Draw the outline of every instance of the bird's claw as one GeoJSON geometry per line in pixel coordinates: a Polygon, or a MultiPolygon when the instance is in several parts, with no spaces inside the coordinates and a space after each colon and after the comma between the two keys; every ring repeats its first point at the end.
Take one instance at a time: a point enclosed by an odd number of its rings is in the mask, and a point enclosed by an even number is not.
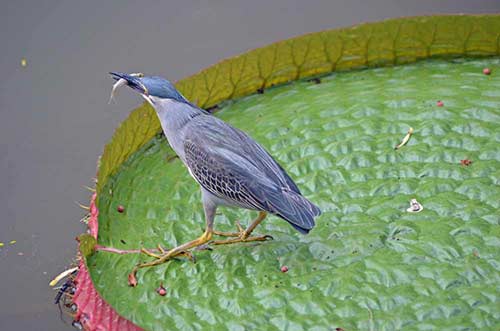
{"type": "Polygon", "coordinates": [[[158,243],[157,247],[161,254],[165,254],[167,251],[159,244],[158,243]]]}
{"type": "MultiPolygon", "coordinates": [[[[143,248],[140,249],[142,253],[158,260],[163,259],[169,254],[169,251],[164,249],[159,243],[157,247],[160,254],[157,254],[147,249],[143,248]]],[[[193,262],[196,262],[196,259],[192,253],[188,251],[183,251],[174,256],[170,256],[170,258],[186,257],[188,259],[193,262]]]]}
{"type": "Polygon", "coordinates": [[[214,250],[207,244],[209,243],[205,244],[195,247],[194,250],[199,251],[206,250],[210,250],[208,251],[214,250]]]}
{"type": "Polygon", "coordinates": [[[194,263],[196,263],[196,258],[190,251],[180,252],[177,256],[174,257],[181,257],[181,256],[185,257],[189,260],[194,263]]]}
{"type": "Polygon", "coordinates": [[[239,221],[240,220],[236,220],[236,222],[235,222],[238,229],[238,231],[241,235],[242,234],[246,231],[245,230],[241,225],[239,221]]]}
{"type": "MultiPolygon", "coordinates": [[[[159,255],[155,253],[151,252],[151,251],[144,248],[141,248],[141,252],[144,254],[157,259],[161,258],[161,255],[159,255]]],[[[166,251],[160,250],[160,251],[163,255],[165,252],[166,251]]]]}
{"type": "Polygon", "coordinates": [[[245,230],[241,225],[239,221],[236,221],[235,223],[238,229],[238,232],[228,232],[214,231],[213,233],[220,236],[228,237],[232,237],[231,239],[223,240],[213,240],[208,243],[214,245],[229,244],[234,243],[241,242],[264,241],[271,240],[275,239],[270,235],[254,236],[250,236],[252,230],[245,230]]]}
{"type": "Polygon", "coordinates": [[[225,232],[221,231],[213,230],[213,234],[220,236],[229,237],[236,237],[240,238],[244,236],[245,230],[241,225],[239,221],[237,219],[235,222],[238,232],[225,232]]]}
{"type": "Polygon", "coordinates": [[[258,241],[264,241],[271,240],[275,239],[273,237],[269,235],[253,236],[248,236],[247,237],[246,232],[244,232],[237,237],[229,239],[223,240],[214,240],[209,243],[212,245],[221,245],[225,244],[242,243],[258,241]]]}

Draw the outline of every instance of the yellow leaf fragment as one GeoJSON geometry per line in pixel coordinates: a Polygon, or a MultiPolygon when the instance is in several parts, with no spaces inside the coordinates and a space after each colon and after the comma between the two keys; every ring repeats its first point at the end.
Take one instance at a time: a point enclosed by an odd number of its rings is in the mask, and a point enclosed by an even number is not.
{"type": "Polygon", "coordinates": [[[408,132],[400,143],[397,145],[395,147],[396,150],[400,148],[406,144],[409,140],[414,131],[413,128],[410,127],[408,132]]]}
{"type": "Polygon", "coordinates": [[[62,272],[49,282],[49,286],[53,287],[54,286],[62,279],[63,279],[74,272],[74,271],[78,270],[78,267],[73,267],[75,268],[71,268],[62,272]]]}

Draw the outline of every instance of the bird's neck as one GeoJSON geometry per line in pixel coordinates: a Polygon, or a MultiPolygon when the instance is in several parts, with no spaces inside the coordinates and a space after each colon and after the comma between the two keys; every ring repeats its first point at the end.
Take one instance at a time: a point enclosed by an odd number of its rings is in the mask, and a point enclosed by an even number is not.
{"type": "Polygon", "coordinates": [[[158,116],[164,133],[171,146],[178,155],[182,158],[183,156],[183,134],[184,136],[183,128],[195,117],[203,114],[203,111],[195,107],[185,103],[169,99],[163,99],[156,101],[154,107],[158,116]]]}

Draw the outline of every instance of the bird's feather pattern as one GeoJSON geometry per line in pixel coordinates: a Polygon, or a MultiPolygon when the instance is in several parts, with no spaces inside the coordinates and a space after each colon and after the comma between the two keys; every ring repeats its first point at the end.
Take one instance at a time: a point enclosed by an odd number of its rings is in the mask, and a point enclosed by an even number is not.
{"type": "Polygon", "coordinates": [[[266,150],[245,133],[212,116],[204,115],[192,119],[183,130],[184,138],[184,161],[199,184],[217,197],[230,200],[236,205],[247,208],[267,211],[283,218],[288,221],[301,232],[306,233],[314,226],[314,217],[320,214],[319,208],[300,195],[299,189],[283,169],[269,154],[266,150]]]}

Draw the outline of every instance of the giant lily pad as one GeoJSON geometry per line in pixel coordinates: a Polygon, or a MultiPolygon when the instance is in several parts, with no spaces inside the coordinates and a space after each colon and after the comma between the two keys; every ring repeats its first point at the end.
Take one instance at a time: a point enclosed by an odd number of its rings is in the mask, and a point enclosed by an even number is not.
{"type": "MultiPolygon", "coordinates": [[[[434,55],[498,55],[499,17],[451,17],[396,20],[310,35],[263,48],[220,64],[179,84],[187,96],[205,106],[221,103],[216,115],[251,134],[277,158],[307,196],[325,211],[308,237],[299,235],[284,221],[271,216],[256,231],[273,235],[274,241],[252,245],[242,244],[195,252],[198,262],[175,261],[138,273],[139,287],[127,287],[127,275],[135,264],[147,257],[98,252],[86,259],[96,290],[119,314],[147,330],[257,329],[262,330],[330,330],[340,327],[346,330],[490,330],[500,322],[497,294],[500,278],[499,205],[500,75],[500,58],[429,60],[418,63],[329,74],[314,82],[299,78],[334,70],[402,63],[434,55]],[[393,149],[411,126],[416,130],[408,144],[397,151],[393,149]],[[417,198],[425,207],[419,214],[405,211],[411,198],[417,198]],[[160,297],[155,290],[162,282],[168,294],[160,297]],[[264,86],[266,93],[240,97],[264,86]],[[483,75],[482,68],[491,67],[493,75],[483,75]],[[474,162],[468,166],[460,164],[466,157],[474,162]],[[279,269],[284,264],[290,269],[286,274],[279,269]],[[444,107],[436,107],[437,100],[443,100],[444,107]],[[270,86],[296,79],[287,85],[270,86]]],[[[99,171],[98,199],[99,215],[99,244],[119,248],[154,247],[158,242],[169,248],[201,235],[204,225],[199,189],[159,133],[153,112],[145,106],[133,113],[106,148],[99,171]],[[117,212],[117,205],[124,205],[125,213],[117,212]]],[[[219,230],[232,230],[236,219],[247,222],[255,215],[246,210],[222,209],[215,222],[219,230]]]]}

